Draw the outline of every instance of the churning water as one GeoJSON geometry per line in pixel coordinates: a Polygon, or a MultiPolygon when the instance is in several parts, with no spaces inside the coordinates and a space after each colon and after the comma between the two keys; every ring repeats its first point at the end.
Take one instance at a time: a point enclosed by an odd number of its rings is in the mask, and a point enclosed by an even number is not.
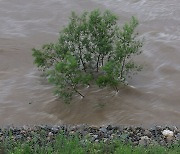
{"type": "Polygon", "coordinates": [[[72,124],[85,123],[96,125],[105,124],[147,125],[158,124],[180,124],[180,23],[180,5],[179,0],[87,0],[14,0],[0,0],[0,125],[15,124],[15,125],[26,124],[51,124],[70,123],[72,124]],[[76,96],[70,105],[65,104],[52,95],[53,87],[40,77],[40,74],[33,64],[33,61],[31,48],[40,46],[45,43],[53,42],[57,40],[59,31],[68,21],[68,17],[72,11],[80,12],[94,10],[92,9],[99,8],[103,10],[110,9],[119,16],[119,24],[121,25],[129,20],[133,14],[139,19],[140,24],[137,30],[140,34],[140,37],[145,38],[145,43],[143,49],[143,54],[136,58],[137,63],[144,65],[144,69],[139,74],[128,80],[130,86],[122,88],[118,94],[108,89],[102,89],[98,90],[96,87],[86,88],[83,90],[86,96],[83,100],[76,96]]]}

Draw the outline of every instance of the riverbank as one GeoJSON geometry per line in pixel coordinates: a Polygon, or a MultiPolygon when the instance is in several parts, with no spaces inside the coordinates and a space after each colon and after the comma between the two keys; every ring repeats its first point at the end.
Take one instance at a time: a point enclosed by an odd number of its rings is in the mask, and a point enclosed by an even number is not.
{"type": "MultiPolygon", "coordinates": [[[[29,148],[30,152],[37,153],[37,151],[31,151],[33,150],[37,150],[42,148],[48,150],[47,147],[52,152],[53,149],[55,149],[54,145],[58,144],[58,147],[62,150],[64,146],[69,146],[70,142],[78,145],[76,146],[83,148],[86,152],[91,147],[97,148],[102,148],[107,146],[107,151],[109,147],[113,154],[117,150],[116,148],[123,146],[128,146],[131,150],[136,149],[142,147],[141,152],[143,149],[146,151],[151,147],[160,147],[161,150],[166,150],[163,152],[168,152],[168,148],[170,151],[174,147],[175,152],[180,150],[180,129],[177,127],[166,127],[156,126],[152,128],[148,129],[141,127],[133,127],[135,126],[127,127],[123,127],[111,126],[111,125],[99,127],[84,125],[64,125],[58,126],[43,125],[35,126],[12,127],[12,126],[0,129],[0,141],[2,149],[6,150],[10,153],[19,148],[19,150],[25,148],[29,148]],[[62,142],[62,144],[60,147],[59,143],[62,142]],[[87,150],[87,145],[90,146],[87,150]]],[[[72,146],[68,148],[73,148],[72,146]]],[[[22,151],[18,153],[23,153],[22,151]]]]}

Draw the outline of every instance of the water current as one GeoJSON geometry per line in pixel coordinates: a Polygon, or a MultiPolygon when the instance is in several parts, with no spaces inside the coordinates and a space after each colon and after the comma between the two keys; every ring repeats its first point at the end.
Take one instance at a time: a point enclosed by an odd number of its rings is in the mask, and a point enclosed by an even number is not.
{"type": "Polygon", "coordinates": [[[74,124],[85,123],[95,125],[109,124],[120,125],[145,125],[147,126],[156,124],[163,125],[180,125],[180,30],[180,5],[179,0],[87,0],[7,0],[0,0],[0,125],[7,125],[12,124],[16,125],[31,124],[59,124],[63,123],[74,124]],[[137,30],[142,38],[146,39],[143,48],[143,54],[137,57],[136,61],[144,66],[143,70],[132,78],[128,80],[130,86],[121,88],[119,93],[117,94],[109,89],[100,89],[93,87],[83,89],[86,96],[83,100],[76,95],[71,104],[67,105],[52,95],[53,87],[42,78],[33,63],[32,53],[31,49],[34,47],[39,48],[42,44],[56,41],[58,37],[58,33],[62,27],[68,23],[68,17],[73,10],[79,13],[85,11],[89,11],[99,7],[101,10],[110,9],[119,16],[119,24],[121,25],[129,20],[133,14],[139,19],[139,26],[137,30]]]}

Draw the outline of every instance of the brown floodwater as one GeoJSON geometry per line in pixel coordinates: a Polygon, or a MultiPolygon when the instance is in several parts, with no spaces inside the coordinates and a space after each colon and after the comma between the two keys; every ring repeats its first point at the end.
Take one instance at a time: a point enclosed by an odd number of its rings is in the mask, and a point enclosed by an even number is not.
{"type": "Polygon", "coordinates": [[[180,5],[179,0],[105,0],[101,1],[95,0],[8,0],[0,0],[0,125],[3,126],[11,124],[17,125],[32,124],[60,124],[62,123],[75,124],[85,123],[95,125],[104,125],[108,124],[121,125],[143,125],[145,126],[157,124],[162,125],[180,125],[180,30],[180,5]],[[68,23],[68,17],[72,11],[80,12],[94,10],[92,9],[99,8],[103,10],[110,9],[119,16],[119,24],[121,25],[130,19],[133,14],[138,18],[140,23],[138,29],[141,38],[145,38],[145,43],[143,49],[143,54],[136,58],[137,63],[143,64],[144,68],[139,74],[135,75],[132,79],[128,79],[129,86],[120,88],[119,94],[107,88],[99,89],[96,87],[84,88],[83,91],[86,97],[82,100],[79,96],[75,96],[71,104],[64,104],[61,100],[56,98],[52,93],[53,89],[52,85],[48,84],[46,80],[40,77],[40,73],[33,64],[32,51],[30,50],[34,47],[39,48],[43,43],[56,42],[59,30],[68,23]]]}

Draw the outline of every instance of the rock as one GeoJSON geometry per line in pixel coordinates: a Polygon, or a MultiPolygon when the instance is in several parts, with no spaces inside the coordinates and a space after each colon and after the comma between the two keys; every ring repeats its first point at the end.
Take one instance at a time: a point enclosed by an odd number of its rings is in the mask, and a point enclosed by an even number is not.
{"type": "Polygon", "coordinates": [[[143,128],[139,127],[135,127],[135,131],[138,133],[141,133],[143,130],[143,128]]]}
{"type": "Polygon", "coordinates": [[[52,131],[51,133],[50,131],[48,134],[48,137],[52,137],[53,135],[52,131]]]}
{"type": "Polygon", "coordinates": [[[162,129],[162,127],[160,126],[156,126],[152,128],[151,127],[151,132],[154,137],[158,138],[159,135],[161,135],[162,129]]]}
{"type": "Polygon", "coordinates": [[[137,136],[141,137],[143,135],[141,133],[137,133],[137,136]]]}
{"type": "Polygon", "coordinates": [[[103,138],[103,142],[105,143],[109,140],[107,138],[103,138]]]}
{"type": "Polygon", "coordinates": [[[163,130],[162,132],[163,136],[169,138],[174,136],[174,135],[173,131],[167,130],[163,130]]]}
{"type": "Polygon", "coordinates": [[[115,134],[111,134],[111,136],[110,136],[112,139],[115,138],[116,135],[115,134]]]}
{"type": "Polygon", "coordinates": [[[167,130],[168,129],[164,130],[163,129],[162,133],[165,138],[167,143],[170,144],[172,144],[172,141],[174,137],[174,135],[173,131],[167,130]]]}
{"type": "Polygon", "coordinates": [[[104,127],[103,127],[99,129],[101,132],[106,133],[107,131],[108,130],[104,127]]]}
{"type": "Polygon", "coordinates": [[[139,141],[139,145],[146,146],[150,144],[150,138],[147,136],[142,136],[140,140],[139,141]]]}
{"type": "Polygon", "coordinates": [[[98,135],[92,135],[93,138],[96,139],[98,138],[98,135]]]}
{"type": "Polygon", "coordinates": [[[81,132],[83,136],[86,136],[88,133],[88,131],[85,131],[81,132]]]}
{"type": "Polygon", "coordinates": [[[113,130],[110,130],[105,133],[106,134],[109,136],[111,136],[112,133],[113,135],[113,130]]]}
{"type": "Polygon", "coordinates": [[[120,128],[118,126],[114,126],[113,128],[114,132],[120,131],[118,129],[120,128]]]}
{"type": "Polygon", "coordinates": [[[48,131],[51,131],[52,127],[53,126],[46,125],[45,129],[48,131]]]}
{"type": "Polygon", "coordinates": [[[179,130],[178,129],[176,126],[171,127],[173,128],[173,132],[178,133],[179,130]]]}
{"type": "MultiPolygon", "coordinates": [[[[110,125],[108,126],[101,126],[100,128],[96,126],[78,125],[69,125],[55,126],[57,125],[51,126],[46,126],[48,125],[43,126],[39,125],[41,126],[28,127],[30,126],[24,126],[19,128],[11,127],[5,128],[7,129],[0,130],[0,141],[4,140],[4,138],[8,138],[13,140],[15,141],[19,139],[27,139],[25,140],[30,141],[32,140],[34,135],[36,135],[40,136],[41,132],[46,138],[46,142],[53,141],[55,136],[62,130],[63,130],[65,135],[70,136],[74,136],[74,134],[78,134],[80,138],[82,141],[82,145],[86,146],[86,142],[105,142],[109,143],[111,142],[113,138],[118,138],[125,143],[129,143],[135,146],[142,145],[140,146],[155,145],[159,145],[168,146],[168,144],[175,143],[179,143],[180,139],[180,132],[178,128],[176,127],[166,127],[156,126],[153,128],[149,130],[141,127],[115,127],[110,125]]],[[[38,139],[38,142],[42,142],[40,141],[38,139]]]]}
{"type": "Polygon", "coordinates": [[[132,145],[136,146],[140,143],[137,141],[136,141],[132,143],[134,144],[132,145]]]}
{"type": "Polygon", "coordinates": [[[166,144],[164,140],[160,140],[159,144],[162,146],[165,146],[166,144]]]}
{"type": "Polygon", "coordinates": [[[0,141],[3,141],[5,137],[3,136],[1,136],[0,139],[0,141]]]}
{"type": "Polygon", "coordinates": [[[169,137],[166,138],[166,143],[168,144],[172,144],[173,142],[173,138],[169,137]]]}
{"type": "Polygon", "coordinates": [[[27,131],[23,130],[19,133],[24,134],[26,134],[26,132],[27,131]]]}
{"type": "Polygon", "coordinates": [[[75,131],[70,131],[69,134],[71,135],[75,134],[75,131]]]}
{"type": "Polygon", "coordinates": [[[31,137],[27,137],[27,141],[31,141],[31,137]]]}
{"type": "Polygon", "coordinates": [[[78,127],[77,129],[77,126],[71,126],[70,129],[72,131],[77,131],[78,127]]]}
{"type": "Polygon", "coordinates": [[[180,134],[179,132],[176,136],[176,139],[179,140],[180,140],[180,134]]]}
{"type": "Polygon", "coordinates": [[[98,127],[97,126],[93,126],[93,125],[89,128],[96,130],[98,130],[98,127]]]}
{"type": "Polygon", "coordinates": [[[91,126],[89,129],[91,133],[95,133],[99,131],[98,127],[94,126],[91,126]]]}
{"type": "Polygon", "coordinates": [[[148,136],[150,139],[152,136],[152,135],[150,131],[149,130],[145,130],[144,132],[144,136],[148,136]]]}
{"type": "Polygon", "coordinates": [[[155,126],[155,129],[159,131],[163,130],[162,129],[162,127],[160,126],[155,126]]]}
{"type": "Polygon", "coordinates": [[[100,141],[97,139],[96,138],[95,143],[98,143],[100,141]]]}
{"type": "Polygon", "coordinates": [[[59,129],[56,127],[52,127],[52,129],[51,129],[53,133],[58,133],[59,129]]]}
{"type": "Polygon", "coordinates": [[[37,127],[40,129],[45,129],[47,127],[44,125],[38,125],[37,127]]]}
{"type": "Polygon", "coordinates": [[[127,139],[129,135],[127,134],[121,134],[120,137],[122,140],[126,140],[127,139]]]}
{"type": "Polygon", "coordinates": [[[15,137],[16,139],[20,139],[24,136],[20,135],[16,135],[15,137]]]}
{"type": "Polygon", "coordinates": [[[81,125],[77,125],[78,130],[84,130],[88,127],[87,126],[86,124],[79,124],[81,125]]]}
{"type": "Polygon", "coordinates": [[[113,129],[114,128],[110,125],[108,125],[107,128],[108,131],[113,129]]]}

